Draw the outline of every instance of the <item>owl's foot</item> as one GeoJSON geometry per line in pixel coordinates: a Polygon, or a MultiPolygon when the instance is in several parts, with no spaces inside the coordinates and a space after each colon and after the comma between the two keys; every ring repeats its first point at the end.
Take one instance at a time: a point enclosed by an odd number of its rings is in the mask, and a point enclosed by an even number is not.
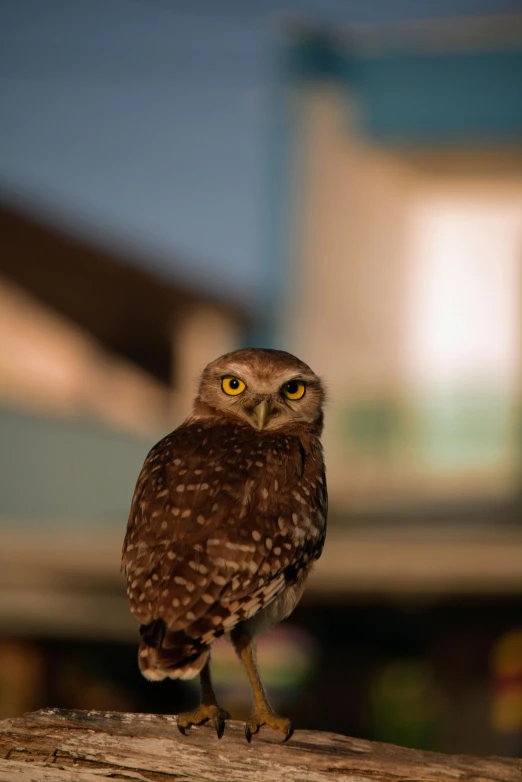
{"type": "Polygon", "coordinates": [[[266,725],[284,734],[283,743],[290,739],[293,733],[292,723],[289,719],[281,717],[271,710],[267,703],[266,707],[254,708],[245,725],[245,737],[250,744],[252,736],[258,732],[261,726],[266,725]]]}
{"type": "Polygon", "coordinates": [[[187,735],[186,730],[193,726],[201,725],[208,722],[215,728],[218,738],[221,739],[224,733],[226,720],[230,718],[230,714],[226,711],[222,709],[216,704],[202,704],[199,707],[191,711],[177,715],[177,726],[179,730],[183,735],[187,735]]]}
{"type": "Polygon", "coordinates": [[[191,711],[179,714],[177,717],[177,726],[179,730],[183,735],[187,735],[186,730],[193,726],[201,725],[208,722],[215,728],[218,738],[221,739],[225,729],[226,720],[230,718],[230,714],[218,706],[212,684],[210,674],[209,657],[206,662],[200,673],[201,692],[202,700],[199,707],[191,711]]]}
{"type": "Polygon", "coordinates": [[[289,741],[293,733],[293,728],[289,719],[281,717],[274,712],[270,706],[258,672],[255,656],[255,640],[242,623],[232,630],[231,638],[237,652],[245,667],[252,689],[254,700],[254,707],[245,725],[245,737],[250,744],[252,736],[258,732],[261,726],[266,725],[284,734],[283,742],[289,741]]]}

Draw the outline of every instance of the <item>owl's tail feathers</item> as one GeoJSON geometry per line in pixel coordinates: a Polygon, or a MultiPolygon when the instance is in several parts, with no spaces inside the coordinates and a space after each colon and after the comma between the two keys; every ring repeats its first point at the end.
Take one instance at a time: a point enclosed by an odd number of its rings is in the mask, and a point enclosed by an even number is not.
{"type": "Polygon", "coordinates": [[[146,625],[142,624],[139,630],[141,637],[146,645],[155,649],[160,649],[164,639],[166,631],[166,625],[163,619],[157,619],[146,625]]]}
{"type": "Polygon", "coordinates": [[[138,658],[140,670],[144,677],[151,681],[160,681],[166,678],[178,679],[190,679],[196,676],[203,668],[209,657],[209,649],[200,645],[196,646],[194,640],[184,635],[183,639],[179,637],[180,633],[170,633],[163,620],[157,619],[149,624],[140,626],[140,634],[142,638],[139,648],[138,658]]]}

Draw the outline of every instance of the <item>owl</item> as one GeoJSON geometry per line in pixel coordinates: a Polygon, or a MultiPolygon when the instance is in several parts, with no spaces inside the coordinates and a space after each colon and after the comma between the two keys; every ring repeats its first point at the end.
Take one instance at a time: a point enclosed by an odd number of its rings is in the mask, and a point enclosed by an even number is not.
{"type": "Polygon", "coordinates": [[[210,721],[221,739],[229,714],[218,705],[211,681],[209,664],[212,643],[227,633],[245,669],[253,692],[253,709],[244,728],[248,742],[263,724],[283,733],[286,741],[292,734],[291,721],[276,714],[269,704],[256,664],[255,638],[291,613],[302,594],[309,573],[322,551],[326,532],[327,494],[322,447],[324,389],[320,380],[304,362],[284,351],[250,348],[227,353],[209,364],[203,371],[191,414],[176,430],[162,439],[149,453],[137,481],[124,542],[122,562],[131,610],[140,623],[139,668],[148,680],[201,678],[201,704],[197,709],[177,716],[177,725],[183,734],[189,727],[210,721]]]}

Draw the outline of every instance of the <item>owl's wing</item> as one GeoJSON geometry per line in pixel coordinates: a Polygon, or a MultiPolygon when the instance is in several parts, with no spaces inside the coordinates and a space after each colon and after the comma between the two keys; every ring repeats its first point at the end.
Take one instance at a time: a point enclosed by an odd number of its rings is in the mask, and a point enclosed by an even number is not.
{"type": "Polygon", "coordinates": [[[298,438],[275,433],[256,438],[251,429],[226,425],[209,428],[192,424],[180,428],[159,443],[149,454],[137,482],[124,545],[123,562],[128,578],[128,590],[133,612],[145,624],[161,617],[172,631],[182,630],[206,643],[267,606],[290,584],[294,583],[311,561],[319,556],[324,541],[326,510],[326,490],[320,444],[313,440],[305,450],[298,438]]]}

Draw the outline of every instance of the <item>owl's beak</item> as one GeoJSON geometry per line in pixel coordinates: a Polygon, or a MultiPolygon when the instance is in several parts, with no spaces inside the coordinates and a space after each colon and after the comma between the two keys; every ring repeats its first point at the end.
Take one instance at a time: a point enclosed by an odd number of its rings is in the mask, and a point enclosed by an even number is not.
{"type": "Polygon", "coordinates": [[[256,417],[259,430],[263,430],[265,427],[270,414],[270,407],[269,403],[265,400],[263,400],[254,408],[254,412],[256,417]]]}

